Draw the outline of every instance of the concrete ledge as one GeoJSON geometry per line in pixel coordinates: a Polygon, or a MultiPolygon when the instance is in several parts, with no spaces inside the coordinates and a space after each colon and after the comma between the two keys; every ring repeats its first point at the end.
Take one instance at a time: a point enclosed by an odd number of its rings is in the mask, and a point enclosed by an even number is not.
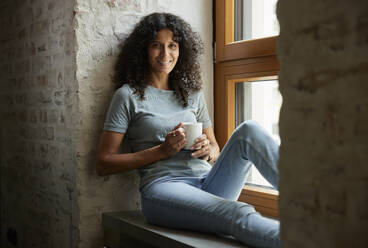
{"type": "Polygon", "coordinates": [[[151,248],[155,247],[166,248],[194,248],[248,248],[230,237],[221,237],[214,235],[166,228],[150,225],[146,223],[142,214],[140,211],[126,211],[124,212],[104,213],[102,216],[102,223],[105,230],[105,245],[106,245],[112,248],[123,248],[127,247],[131,248],[135,247],[144,248],[151,248]]]}

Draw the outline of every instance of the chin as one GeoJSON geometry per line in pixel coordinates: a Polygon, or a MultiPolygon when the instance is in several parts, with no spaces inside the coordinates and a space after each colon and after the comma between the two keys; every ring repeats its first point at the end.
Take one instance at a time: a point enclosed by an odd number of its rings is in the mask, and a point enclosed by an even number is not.
{"type": "Polygon", "coordinates": [[[174,68],[169,68],[171,69],[163,69],[157,70],[158,72],[163,73],[169,74],[173,69],[174,68]]]}

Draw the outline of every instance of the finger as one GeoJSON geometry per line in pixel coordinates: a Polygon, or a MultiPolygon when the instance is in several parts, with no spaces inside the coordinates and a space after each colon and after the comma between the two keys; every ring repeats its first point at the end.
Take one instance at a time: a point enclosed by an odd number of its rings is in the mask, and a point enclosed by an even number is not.
{"type": "Polygon", "coordinates": [[[173,138],[169,139],[169,144],[175,149],[180,146],[182,146],[180,145],[184,142],[185,138],[175,137],[171,137],[173,138]]]}
{"type": "Polygon", "coordinates": [[[191,156],[194,158],[198,158],[210,155],[208,153],[202,152],[198,153],[200,152],[194,152],[196,153],[192,153],[191,156]]]}
{"type": "Polygon", "coordinates": [[[204,140],[207,140],[207,138],[206,134],[204,134],[200,135],[197,139],[196,137],[195,142],[200,142],[204,140]]]}
{"type": "Polygon", "coordinates": [[[203,148],[197,151],[192,153],[191,155],[196,158],[208,155],[210,154],[210,150],[206,147],[207,148],[203,148]]]}
{"type": "Polygon", "coordinates": [[[206,155],[198,158],[202,159],[206,161],[209,161],[210,155],[206,155]]]}
{"type": "Polygon", "coordinates": [[[192,150],[201,149],[203,147],[205,147],[209,145],[210,143],[211,142],[207,139],[204,139],[206,140],[203,140],[199,142],[198,142],[191,147],[192,150]]]}
{"type": "Polygon", "coordinates": [[[172,132],[174,137],[177,136],[181,137],[185,137],[185,132],[183,128],[179,128],[173,131],[172,132]]]}
{"type": "Polygon", "coordinates": [[[171,145],[174,150],[179,151],[186,145],[186,140],[184,139],[182,140],[181,140],[178,142],[172,143],[171,145]]]}
{"type": "Polygon", "coordinates": [[[183,125],[183,123],[181,122],[176,126],[174,127],[172,131],[182,127],[183,125]]]}
{"type": "Polygon", "coordinates": [[[178,141],[178,146],[180,150],[184,148],[187,142],[185,138],[184,139],[179,142],[178,141]]]}
{"type": "Polygon", "coordinates": [[[173,130],[168,133],[168,136],[171,137],[181,136],[183,137],[185,136],[185,132],[183,128],[180,128],[173,130]]]}
{"type": "Polygon", "coordinates": [[[174,130],[176,131],[171,131],[168,135],[168,136],[170,143],[177,143],[185,138],[185,134],[184,132],[179,130],[174,130]]]}

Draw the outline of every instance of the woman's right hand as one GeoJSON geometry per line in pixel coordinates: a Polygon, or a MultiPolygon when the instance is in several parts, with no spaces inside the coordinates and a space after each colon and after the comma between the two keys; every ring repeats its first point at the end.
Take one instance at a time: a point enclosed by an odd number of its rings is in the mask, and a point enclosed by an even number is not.
{"type": "Polygon", "coordinates": [[[186,143],[185,133],[183,127],[182,129],[183,124],[179,123],[173,130],[168,133],[166,137],[164,142],[162,143],[160,147],[163,153],[169,157],[177,153],[182,149],[185,147],[186,143]]]}

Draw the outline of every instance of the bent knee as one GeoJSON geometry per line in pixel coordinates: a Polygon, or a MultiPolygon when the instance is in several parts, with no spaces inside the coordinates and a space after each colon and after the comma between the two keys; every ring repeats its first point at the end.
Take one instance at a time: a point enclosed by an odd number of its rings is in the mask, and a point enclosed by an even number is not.
{"type": "Polygon", "coordinates": [[[249,120],[242,122],[236,129],[234,132],[234,133],[243,134],[241,135],[251,136],[249,135],[260,133],[258,132],[262,130],[262,127],[256,121],[252,120],[249,120]]]}

